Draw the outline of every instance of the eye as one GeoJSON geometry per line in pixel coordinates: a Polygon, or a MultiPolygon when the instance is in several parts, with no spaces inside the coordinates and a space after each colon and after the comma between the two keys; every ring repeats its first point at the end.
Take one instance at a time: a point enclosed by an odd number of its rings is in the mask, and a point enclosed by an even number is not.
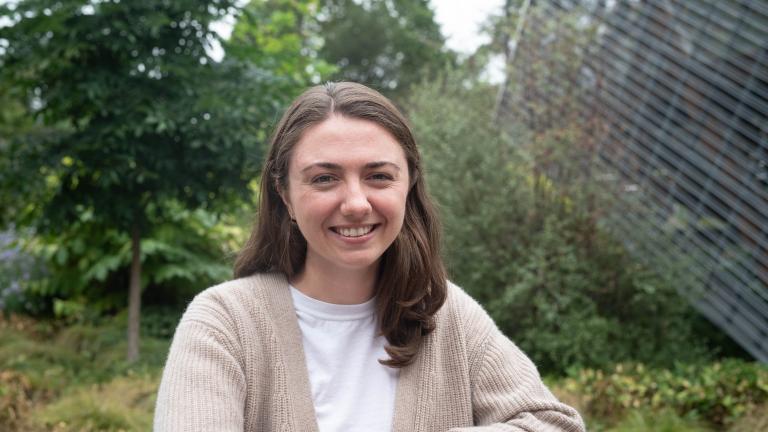
{"type": "Polygon", "coordinates": [[[322,174],[324,175],[319,175],[313,178],[312,177],[311,183],[321,185],[330,183],[334,181],[334,177],[330,175],[326,174],[322,174]]]}
{"type": "Polygon", "coordinates": [[[370,180],[381,181],[389,181],[393,180],[393,176],[389,174],[385,173],[374,173],[369,176],[370,180]]]}

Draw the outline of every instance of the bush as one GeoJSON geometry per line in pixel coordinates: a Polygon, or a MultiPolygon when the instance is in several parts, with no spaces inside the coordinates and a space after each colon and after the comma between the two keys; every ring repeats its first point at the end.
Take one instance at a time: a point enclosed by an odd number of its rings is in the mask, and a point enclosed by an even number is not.
{"type": "Polygon", "coordinates": [[[695,338],[694,325],[702,319],[676,291],[677,277],[662,265],[647,265],[629,254],[622,241],[624,234],[608,230],[601,217],[612,209],[612,192],[597,180],[600,166],[582,145],[587,138],[582,126],[575,122],[562,123],[547,131],[533,132],[524,124],[511,121],[501,126],[493,121],[495,88],[473,81],[461,70],[447,72],[444,77],[415,88],[411,100],[411,118],[422,148],[430,189],[440,206],[444,223],[446,257],[451,277],[485,305],[502,330],[524,349],[544,373],[562,374],[571,366],[607,367],[620,361],[637,361],[659,366],[670,366],[676,361],[705,361],[711,358],[705,338],[695,338]],[[594,174],[586,175],[583,166],[590,166],[594,174]]]}
{"type": "Polygon", "coordinates": [[[637,410],[652,410],[656,412],[665,409],[674,410],[677,414],[698,418],[718,428],[731,425],[737,420],[747,415],[752,415],[768,402],[768,367],[757,363],[730,360],[706,365],[680,365],[673,369],[653,369],[640,364],[619,364],[610,370],[585,369],[571,372],[561,385],[568,394],[580,396],[579,406],[588,417],[618,420],[637,410]]]}
{"type": "MultiPolygon", "coordinates": [[[[608,432],[709,432],[711,429],[702,425],[697,420],[678,415],[674,412],[670,410],[664,409],[659,412],[655,411],[638,410],[628,413],[627,417],[616,425],[606,430],[608,432]]],[[[590,430],[596,430],[593,426],[590,430]]]]}
{"type": "Polygon", "coordinates": [[[149,375],[119,377],[107,383],[80,388],[64,396],[55,402],[36,411],[33,422],[48,429],[53,428],[59,432],[78,431],[86,432],[95,431],[146,431],[151,429],[153,410],[158,384],[158,377],[149,375]]]}
{"type": "MultiPolygon", "coordinates": [[[[79,221],[51,236],[33,235],[28,234],[18,239],[23,246],[23,251],[36,257],[44,265],[44,269],[31,277],[17,278],[12,282],[29,307],[23,307],[21,311],[37,316],[54,316],[72,322],[91,322],[105,315],[113,314],[124,308],[127,303],[129,269],[131,260],[130,239],[128,235],[93,222],[90,213],[84,212],[79,221]]],[[[232,216],[218,217],[202,208],[194,211],[187,210],[172,202],[167,202],[163,204],[164,212],[172,215],[170,220],[158,221],[142,241],[143,285],[149,304],[182,305],[201,290],[230,276],[231,272],[230,259],[246,234],[237,226],[232,216]]]]}
{"type": "Polygon", "coordinates": [[[166,359],[170,340],[151,337],[141,338],[143,355],[139,363],[130,364],[125,361],[126,344],[124,340],[125,315],[93,324],[72,324],[61,328],[60,322],[35,320],[14,315],[4,319],[0,314],[0,429],[12,431],[52,430],[56,431],[149,430],[160,371],[166,359]]]}
{"type": "Polygon", "coordinates": [[[116,318],[104,321],[99,324],[75,324],[64,327],[45,321],[37,321],[12,315],[9,319],[0,319],[0,370],[17,372],[24,375],[36,397],[45,399],[56,396],[71,386],[107,382],[115,377],[135,372],[146,372],[160,369],[164,363],[170,340],[145,337],[141,341],[144,354],[138,363],[130,364],[125,359],[126,346],[125,337],[125,314],[116,318]]]}

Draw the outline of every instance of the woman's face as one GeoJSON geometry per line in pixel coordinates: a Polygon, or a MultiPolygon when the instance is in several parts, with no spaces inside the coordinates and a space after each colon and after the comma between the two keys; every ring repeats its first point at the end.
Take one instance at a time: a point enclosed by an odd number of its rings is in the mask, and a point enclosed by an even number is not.
{"type": "Polygon", "coordinates": [[[409,185],[408,165],[401,145],[382,127],[370,121],[333,115],[328,119],[307,129],[294,149],[289,165],[287,193],[283,193],[283,199],[307,242],[307,266],[320,266],[325,269],[350,270],[369,269],[376,264],[384,252],[393,242],[402,228],[409,185]]]}

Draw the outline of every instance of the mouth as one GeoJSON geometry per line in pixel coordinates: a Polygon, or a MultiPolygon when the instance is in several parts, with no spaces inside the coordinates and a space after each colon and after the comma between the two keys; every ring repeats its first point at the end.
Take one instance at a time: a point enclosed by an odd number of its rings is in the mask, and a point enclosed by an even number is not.
{"type": "Polygon", "coordinates": [[[361,237],[366,235],[370,233],[376,229],[380,224],[373,224],[371,225],[365,225],[353,227],[331,227],[330,229],[336,233],[344,237],[351,238],[361,237]]]}

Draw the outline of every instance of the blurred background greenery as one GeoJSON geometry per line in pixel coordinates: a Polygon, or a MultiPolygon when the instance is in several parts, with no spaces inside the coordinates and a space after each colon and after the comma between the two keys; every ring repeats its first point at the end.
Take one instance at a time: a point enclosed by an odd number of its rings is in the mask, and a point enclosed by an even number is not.
{"type": "Polygon", "coordinates": [[[502,82],[489,78],[489,64],[507,52],[516,17],[499,10],[484,25],[490,41],[469,54],[449,50],[428,0],[355,1],[351,0],[135,0],[129,1],[31,0],[7,1],[0,6],[0,200],[0,429],[14,431],[149,430],[159,376],[174,328],[186,305],[197,292],[230,277],[232,260],[250,228],[257,199],[259,168],[270,130],[289,101],[309,85],[328,80],[356,80],[378,89],[395,101],[410,117],[424,156],[430,189],[440,206],[446,233],[445,253],[452,279],[483,303],[505,333],[531,356],[558,395],[581,410],[592,430],[714,430],[751,431],[768,429],[768,371],[694,310],[676,288],[688,282],[678,263],[656,262],[631,254],[622,235],[603,222],[615,209],[616,192],[595,174],[600,163],[592,143],[600,120],[586,117],[578,108],[580,85],[552,88],[544,75],[573,76],[581,65],[580,48],[595,30],[571,17],[542,17],[560,42],[528,63],[526,72],[507,67],[502,82]],[[224,21],[233,28],[224,38],[210,26],[224,21]]]}

